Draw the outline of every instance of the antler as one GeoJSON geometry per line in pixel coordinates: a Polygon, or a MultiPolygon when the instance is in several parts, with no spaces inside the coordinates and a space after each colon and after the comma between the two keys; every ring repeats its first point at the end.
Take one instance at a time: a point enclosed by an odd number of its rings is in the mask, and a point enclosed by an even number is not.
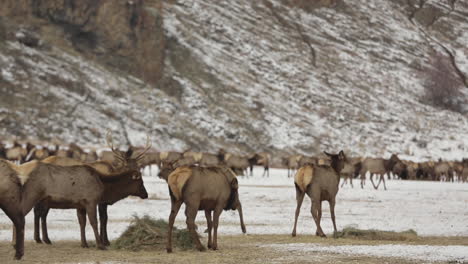
{"type": "Polygon", "coordinates": [[[151,148],[152,144],[150,140],[150,138],[148,134],[147,135],[147,139],[146,146],[142,152],[137,155],[135,159],[138,160],[142,159],[143,157],[150,148],[151,148]]]}
{"type": "Polygon", "coordinates": [[[106,137],[108,147],[109,147],[114,154],[115,158],[119,159],[120,161],[125,162],[125,158],[122,155],[118,150],[114,148],[112,137],[112,133],[111,130],[108,130],[106,137]]]}

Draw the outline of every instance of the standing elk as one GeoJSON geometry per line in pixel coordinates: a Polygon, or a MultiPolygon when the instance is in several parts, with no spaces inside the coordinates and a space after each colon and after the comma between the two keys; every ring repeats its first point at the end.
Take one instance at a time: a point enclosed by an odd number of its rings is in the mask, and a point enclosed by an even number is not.
{"type": "Polygon", "coordinates": [[[344,178],[341,186],[342,188],[349,179],[351,187],[353,188],[353,184],[352,181],[356,171],[356,167],[359,162],[360,162],[361,158],[347,158],[348,162],[346,162],[343,168],[340,173],[340,175],[344,178]]]}
{"type": "Polygon", "coordinates": [[[385,173],[389,173],[398,162],[401,162],[396,154],[392,154],[391,158],[387,160],[382,158],[368,158],[364,159],[361,163],[361,169],[359,173],[361,177],[361,188],[363,188],[366,173],[369,172],[370,174],[370,179],[372,184],[375,189],[379,189],[378,188],[381,182],[383,182],[384,190],[387,190],[385,182],[385,173]],[[373,174],[381,176],[377,185],[376,186],[373,180],[373,174]]]}
{"type": "Polygon", "coordinates": [[[8,161],[0,159],[0,207],[10,219],[13,223],[16,236],[14,247],[16,252],[14,257],[19,260],[24,254],[24,236],[25,214],[22,210],[21,201],[21,190],[25,180],[22,174],[13,169],[11,164],[8,161]]]}
{"type": "MultiPolygon", "coordinates": [[[[137,196],[145,200],[148,196],[140,173],[136,174],[135,171],[139,171],[139,162],[144,156],[151,146],[148,136],[146,147],[135,156],[132,147],[124,153],[114,148],[110,131],[107,135],[107,143],[111,150],[114,154],[116,159],[120,161],[121,167],[114,167],[109,161],[99,161],[86,164],[75,159],[70,158],[50,157],[42,162],[62,166],[69,166],[84,165],[92,167],[101,174],[104,190],[98,204],[99,208],[100,234],[102,243],[106,246],[110,245],[107,233],[107,224],[108,220],[107,207],[129,196],[137,196]],[[126,177],[122,177],[114,180],[108,181],[106,177],[111,177],[116,173],[124,173],[126,172],[134,172],[126,177]]],[[[40,226],[40,219],[42,223],[42,240],[47,244],[51,244],[47,230],[47,215],[50,208],[63,208],[61,204],[57,203],[54,204],[40,203],[34,207],[34,237],[37,243],[42,243],[39,232],[40,226]]],[[[82,218],[80,210],[77,210],[80,224],[82,247],[88,247],[84,230],[86,222],[82,218]]]]}
{"type": "Polygon", "coordinates": [[[283,164],[287,167],[288,173],[288,178],[292,176],[294,173],[299,167],[299,161],[301,160],[302,156],[303,155],[292,155],[290,156],[282,159],[283,164]]]}
{"type": "Polygon", "coordinates": [[[269,176],[269,171],[270,155],[266,152],[255,153],[251,158],[248,159],[250,170],[250,176],[253,176],[253,166],[256,165],[263,166],[264,170],[262,177],[265,177],[265,174],[268,178],[269,176]]]}
{"type": "MultiPolygon", "coordinates": [[[[21,198],[20,206],[16,208],[16,217],[20,218],[14,226],[14,236],[17,252],[16,257],[21,259],[24,249],[24,217],[36,204],[40,203],[48,207],[73,208],[78,209],[78,214],[80,225],[82,228],[82,238],[84,235],[84,226],[87,214],[95,235],[97,248],[100,249],[106,249],[99,235],[97,223],[97,205],[103,196],[104,190],[103,182],[110,183],[128,179],[135,180],[142,175],[138,171],[130,170],[119,173],[108,175],[103,175],[95,169],[87,165],[80,165],[67,167],[54,165],[36,161],[32,161],[19,165],[9,162],[3,165],[2,174],[14,174],[18,179],[16,185],[21,191],[20,200],[21,198]]],[[[11,196],[13,200],[18,198],[11,196]]]]}
{"type": "Polygon", "coordinates": [[[305,195],[306,193],[312,201],[311,212],[317,228],[316,233],[317,236],[326,237],[320,225],[322,213],[322,201],[328,201],[330,206],[330,212],[335,234],[337,231],[334,211],[336,200],[336,196],[339,189],[340,173],[347,162],[346,156],[342,150],[337,154],[331,154],[324,152],[331,160],[331,165],[306,165],[298,170],[294,178],[295,183],[297,207],[296,208],[294,225],[292,233],[292,236],[295,237],[298,217],[300,213],[300,209],[305,195]]]}
{"type": "Polygon", "coordinates": [[[445,162],[440,159],[439,160],[436,164],[435,163],[434,170],[435,180],[438,181],[442,180],[449,181],[454,181],[453,169],[448,162],[445,162]]]}
{"type": "Polygon", "coordinates": [[[244,232],[245,228],[243,222],[242,207],[239,198],[237,177],[230,168],[220,167],[183,166],[175,169],[169,164],[164,163],[158,177],[165,179],[168,183],[171,200],[171,212],[169,218],[168,239],[166,249],[168,253],[172,253],[172,232],[175,219],[180,208],[183,203],[185,204],[185,211],[187,227],[198,250],[203,252],[206,248],[201,244],[197,233],[195,229],[195,218],[199,210],[204,210],[208,228],[208,248],[215,250],[217,249],[217,231],[219,222],[219,218],[223,210],[238,210],[240,215],[241,223],[244,232]]]}
{"type": "Polygon", "coordinates": [[[221,165],[229,168],[237,174],[235,175],[243,175],[248,176],[247,169],[250,166],[247,158],[229,153],[227,153],[222,149],[221,149],[218,154],[221,161],[221,165]]]}

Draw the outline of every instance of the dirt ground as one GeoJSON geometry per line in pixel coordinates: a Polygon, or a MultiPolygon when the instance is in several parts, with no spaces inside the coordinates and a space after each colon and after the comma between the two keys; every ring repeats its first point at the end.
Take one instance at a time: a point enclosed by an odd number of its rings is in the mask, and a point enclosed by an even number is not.
{"type": "MultiPolygon", "coordinates": [[[[318,253],[303,253],[282,251],[263,246],[274,244],[305,243],[316,243],[324,245],[371,245],[394,244],[421,245],[468,245],[468,237],[419,237],[403,241],[389,241],[371,240],[320,238],[304,234],[292,239],[289,235],[223,235],[219,236],[219,250],[215,251],[198,252],[193,250],[184,251],[175,249],[173,254],[167,254],[164,250],[144,251],[137,252],[111,249],[102,252],[92,247],[88,249],[80,248],[80,241],[58,241],[52,245],[37,244],[31,241],[26,242],[25,249],[25,256],[21,262],[13,260],[13,248],[8,242],[0,242],[0,263],[67,263],[71,264],[78,263],[102,264],[127,263],[229,263],[237,264],[244,263],[357,263],[421,263],[423,262],[399,258],[387,258],[353,255],[318,253]]],[[[206,244],[206,237],[202,240],[206,244]]]]}

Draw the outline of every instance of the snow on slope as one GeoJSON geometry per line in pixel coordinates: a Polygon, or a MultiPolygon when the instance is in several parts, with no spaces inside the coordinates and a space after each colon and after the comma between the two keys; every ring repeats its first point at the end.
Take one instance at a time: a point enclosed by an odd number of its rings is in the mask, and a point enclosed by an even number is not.
{"type": "MultiPolygon", "coordinates": [[[[297,152],[311,154],[326,149],[330,151],[344,149],[353,155],[388,156],[393,152],[401,153],[404,157],[419,160],[433,158],[458,159],[465,155],[468,141],[463,135],[468,125],[468,119],[463,115],[431,107],[420,102],[423,92],[420,70],[427,62],[431,48],[440,49],[436,44],[428,42],[420,31],[420,26],[409,21],[407,8],[395,1],[362,0],[342,3],[338,8],[321,8],[309,13],[284,5],[284,1],[215,0],[199,1],[178,0],[175,4],[165,4],[165,26],[168,42],[165,74],[181,86],[180,96],[171,96],[121,72],[112,72],[95,63],[82,59],[76,54],[54,48],[47,50],[32,49],[10,41],[0,48],[1,81],[0,92],[13,94],[12,107],[1,105],[0,117],[9,116],[10,123],[0,126],[0,133],[49,139],[57,137],[66,142],[75,141],[89,145],[103,142],[103,134],[109,127],[123,134],[123,123],[133,144],[143,144],[146,132],[151,133],[155,148],[163,150],[181,150],[189,147],[204,151],[215,151],[221,147],[241,152],[268,150],[278,154],[297,152]]],[[[447,45],[456,55],[456,61],[463,72],[468,73],[466,22],[460,18],[468,9],[467,4],[457,1],[456,10],[438,21],[436,25],[450,26],[452,34],[443,34],[432,28],[426,30],[437,40],[447,45]]],[[[449,7],[435,1],[428,1],[448,11],[449,7]]]]}

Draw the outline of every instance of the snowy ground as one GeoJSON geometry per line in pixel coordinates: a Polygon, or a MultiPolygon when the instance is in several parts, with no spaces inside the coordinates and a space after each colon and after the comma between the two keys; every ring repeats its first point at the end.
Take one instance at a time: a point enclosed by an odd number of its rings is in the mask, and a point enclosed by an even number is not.
{"type": "Polygon", "coordinates": [[[333,246],[325,246],[318,244],[314,244],[294,243],[296,244],[270,245],[266,245],[265,247],[273,248],[295,254],[304,255],[312,255],[316,252],[335,253],[350,255],[363,255],[381,257],[397,257],[430,262],[443,261],[448,261],[451,263],[461,263],[468,260],[468,247],[464,246],[438,246],[416,245],[355,245],[333,246]]]}
{"type": "MultiPolygon", "coordinates": [[[[350,225],[362,229],[375,229],[393,231],[413,229],[421,236],[468,236],[468,184],[433,182],[419,182],[392,180],[387,182],[388,190],[374,190],[369,183],[361,190],[356,180],[354,189],[347,185],[339,191],[336,209],[338,230],[350,225]]],[[[295,207],[295,192],[292,178],[287,178],[285,170],[271,170],[271,178],[261,178],[262,169],[258,168],[254,172],[255,176],[250,178],[239,177],[240,187],[240,197],[243,205],[248,234],[289,234],[292,229],[295,207]]],[[[148,200],[133,198],[126,199],[109,208],[110,223],[108,227],[110,239],[116,239],[128,225],[132,215],[142,215],[147,214],[153,217],[167,219],[170,211],[170,204],[166,183],[154,176],[150,177],[146,171],[145,184],[150,196],[148,200]]],[[[48,218],[50,240],[79,240],[79,228],[75,210],[51,210],[48,218]]],[[[315,233],[315,227],[310,212],[310,200],[305,198],[298,226],[298,235],[311,235],[315,233]]],[[[241,234],[237,213],[232,211],[221,214],[220,234],[241,234]]],[[[442,257],[448,255],[455,259],[458,255],[449,255],[460,250],[450,247],[442,247],[435,251],[430,248],[416,247],[411,255],[424,256],[426,251],[431,251],[436,255],[442,257]]],[[[0,240],[9,240],[11,236],[11,226],[8,218],[0,211],[0,240]]],[[[383,246],[367,251],[378,256],[387,256],[400,251],[397,246],[383,246]]],[[[322,226],[327,234],[333,232],[328,209],[328,203],[324,202],[322,226]]],[[[26,240],[33,240],[33,212],[27,216],[26,240]]],[[[178,214],[176,225],[185,228],[184,207],[178,214]]],[[[311,244],[302,248],[311,251],[324,251],[323,246],[311,244]]],[[[351,246],[348,254],[359,254],[368,248],[351,246]]],[[[287,244],[274,247],[285,250],[294,250],[300,246],[287,244]]],[[[342,247],[326,247],[327,252],[343,252],[342,247]]],[[[204,214],[199,214],[197,220],[199,226],[205,226],[204,214]]],[[[88,240],[93,241],[94,237],[88,223],[87,234],[88,240]]],[[[461,258],[468,259],[466,253],[461,258]]]]}

